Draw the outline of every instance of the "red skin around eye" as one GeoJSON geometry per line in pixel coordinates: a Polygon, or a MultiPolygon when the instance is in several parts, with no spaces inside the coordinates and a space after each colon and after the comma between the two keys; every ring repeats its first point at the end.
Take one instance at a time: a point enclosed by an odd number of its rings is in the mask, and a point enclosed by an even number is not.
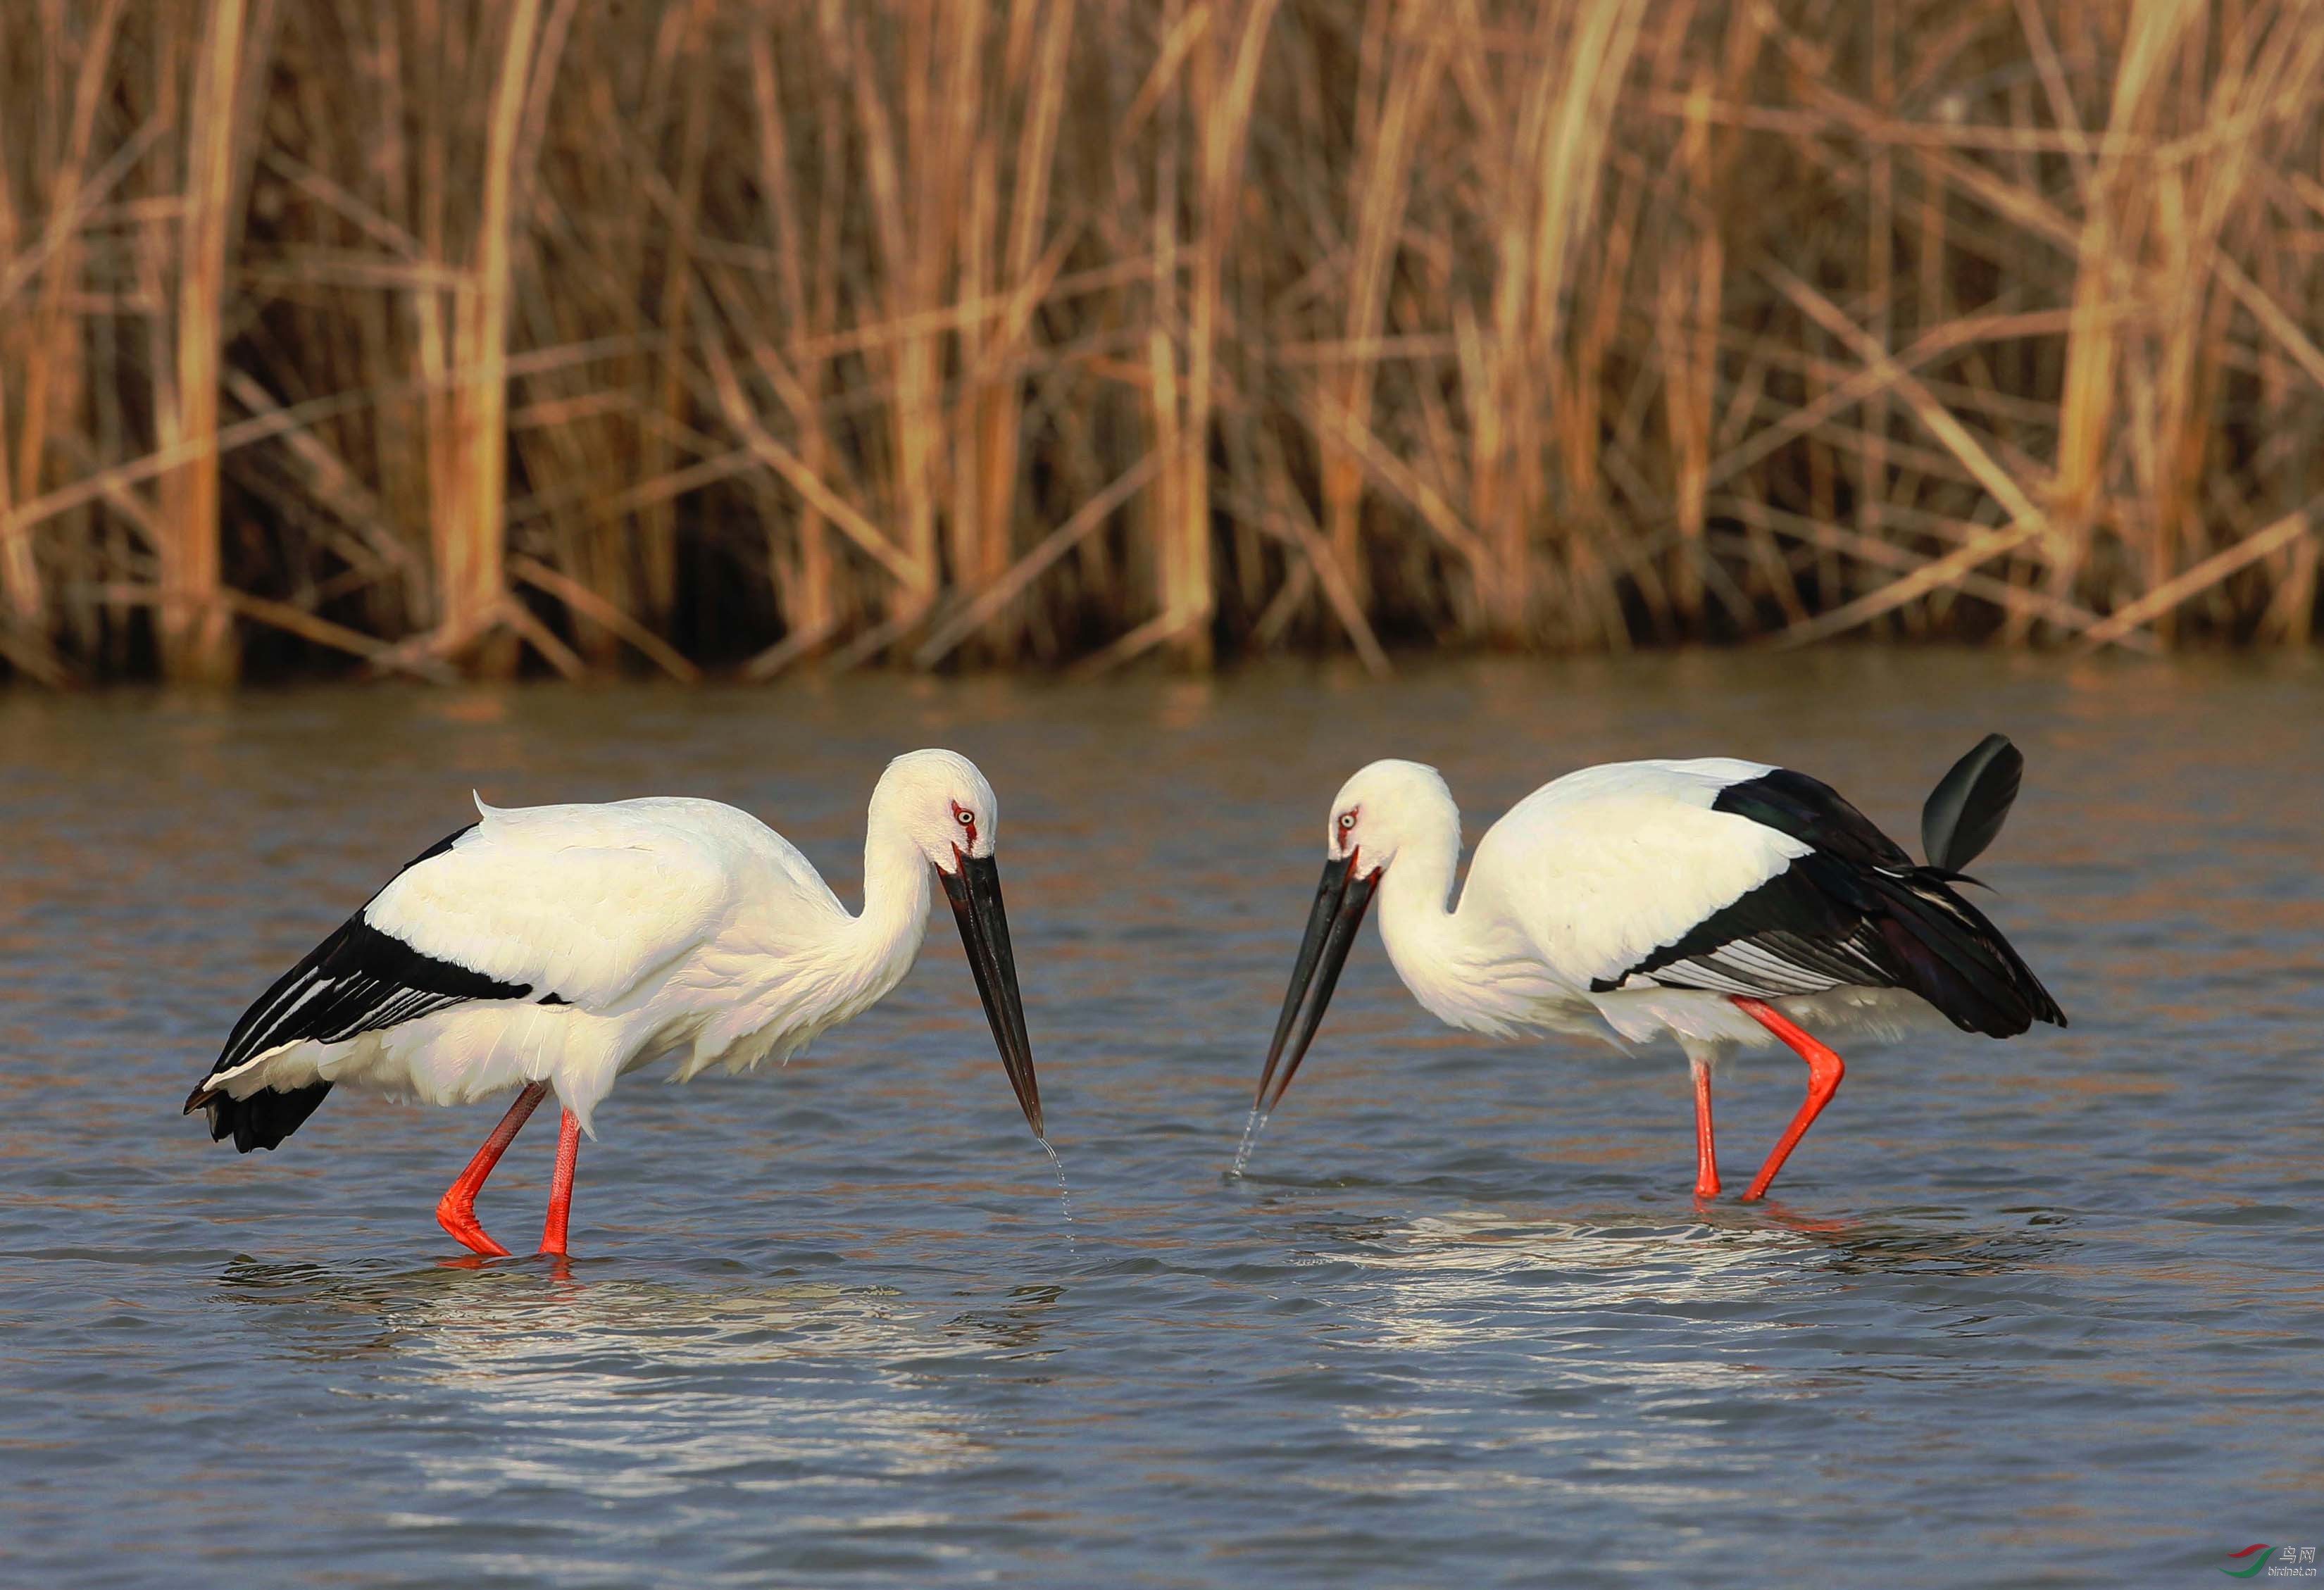
{"type": "Polygon", "coordinates": [[[977,839],[977,829],[973,821],[960,823],[964,810],[956,801],[950,804],[956,823],[959,823],[968,845],[963,850],[973,850],[977,839]]]}

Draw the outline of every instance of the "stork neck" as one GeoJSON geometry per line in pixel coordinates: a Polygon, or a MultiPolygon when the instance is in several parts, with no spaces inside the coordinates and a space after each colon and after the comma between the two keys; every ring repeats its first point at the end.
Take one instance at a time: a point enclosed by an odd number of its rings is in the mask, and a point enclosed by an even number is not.
{"type": "Polygon", "coordinates": [[[1432,823],[1419,834],[1402,844],[1383,875],[1379,887],[1379,909],[1381,935],[1398,975],[1424,1006],[1443,1016],[1437,994],[1442,986],[1457,976],[1459,923],[1450,899],[1461,848],[1458,813],[1448,811],[1441,823],[1432,823]]]}
{"type": "Polygon", "coordinates": [[[856,921],[858,951],[866,963],[884,970],[893,962],[893,977],[899,979],[924,939],[931,901],[931,868],[922,850],[901,828],[874,806],[868,823],[864,848],[863,908],[856,921]]]}

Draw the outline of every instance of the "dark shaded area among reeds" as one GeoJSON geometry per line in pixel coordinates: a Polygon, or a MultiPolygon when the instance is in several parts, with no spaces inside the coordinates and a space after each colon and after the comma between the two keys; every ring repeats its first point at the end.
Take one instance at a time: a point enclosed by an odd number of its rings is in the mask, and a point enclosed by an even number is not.
{"type": "Polygon", "coordinates": [[[2324,5],[2298,0],[24,0],[0,18],[0,661],[36,681],[150,674],[201,681],[318,666],[423,673],[725,667],[1080,664],[1350,647],[1375,668],[1398,641],[1607,650],[1688,638],[1960,637],[2016,644],[2310,643],[2324,460],[2324,5]]]}

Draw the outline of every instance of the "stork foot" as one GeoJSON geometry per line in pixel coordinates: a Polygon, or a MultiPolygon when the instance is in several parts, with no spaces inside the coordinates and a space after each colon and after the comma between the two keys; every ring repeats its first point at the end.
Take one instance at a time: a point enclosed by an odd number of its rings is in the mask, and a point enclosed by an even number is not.
{"type": "Polygon", "coordinates": [[[1742,1201],[1750,1202],[1762,1199],[1794,1146],[1833,1097],[1846,1072],[1841,1057],[1768,1004],[1748,997],[1733,997],[1733,1003],[1755,1019],[1797,1053],[1809,1068],[1809,1080],[1803,1103],[1743,1195],[1742,1201]]]}
{"type": "Polygon", "coordinates": [[[483,1227],[475,1215],[472,1201],[456,1199],[456,1187],[447,1191],[437,1206],[436,1218],[445,1231],[473,1253],[486,1256],[508,1256],[511,1251],[493,1238],[483,1227]]]}
{"type": "Polygon", "coordinates": [[[463,1171],[438,1200],[435,1215],[444,1229],[471,1252],[486,1256],[507,1256],[511,1253],[482,1228],[474,1213],[474,1200],[489,1175],[548,1090],[548,1084],[535,1081],[521,1090],[504,1116],[463,1171]]]}

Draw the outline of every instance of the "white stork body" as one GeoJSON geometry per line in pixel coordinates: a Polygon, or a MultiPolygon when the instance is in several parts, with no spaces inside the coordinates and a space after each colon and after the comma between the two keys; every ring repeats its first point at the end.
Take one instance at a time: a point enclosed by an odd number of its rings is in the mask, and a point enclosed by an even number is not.
{"type": "Polygon", "coordinates": [[[515,1121],[553,1090],[576,1139],[622,1073],[666,1058],[680,1081],[715,1065],[734,1072],[789,1056],[888,994],[911,966],[924,940],[934,875],[953,896],[1005,1063],[1037,1133],[1039,1117],[992,859],[998,800],[973,765],[946,751],[899,758],[875,789],[866,832],[863,912],[850,914],[798,849],[753,816],[718,802],[675,797],[500,810],[477,802],[481,820],[425,852],[248,1009],[189,1102],[243,1152],[279,1144],[337,1084],[446,1106],[521,1089],[515,1121]]]}
{"type": "MultiPolygon", "coordinates": [[[[328,1081],[443,1106],[475,1102],[531,1081],[545,1081],[593,1135],[593,1112],[623,1072],[669,1056],[680,1080],[715,1065],[736,1071],[795,1053],[823,1031],[860,1013],[899,983],[923,942],[930,895],[928,868],[908,841],[867,849],[865,912],[852,915],[794,846],[748,813],[714,801],[661,798],[505,809],[477,804],[481,820],[438,853],[406,869],[365,905],[356,920],[420,955],[525,990],[512,997],[467,998],[335,1042],[326,1034],[271,1044],[207,1080],[232,1095],[328,1081]]],[[[297,1021],[295,984],[244,1046],[297,1021]]]]}
{"type": "MultiPolygon", "coordinates": [[[[1698,1191],[1716,1192],[1707,1091],[1711,1063],[1735,1049],[1785,1043],[1807,1058],[1827,1099],[1841,1071],[1839,1058],[1806,1034],[1894,1039],[1917,1028],[1951,1025],[2005,1037],[2063,1016],[1996,928],[1950,887],[1960,865],[1992,838],[2016,788],[2015,752],[1996,738],[2008,762],[1981,746],[1931,798],[1953,804],[1937,830],[1946,865],[1922,868],[1826,786],[1783,768],[1729,758],[1613,764],[1582,769],[1536,789],[1484,834],[1457,903],[1450,903],[1461,845],[1459,812],[1437,772],[1413,762],[1377,761],[1349,781],[1333,804],[1324,878],[1261,1083],[1260,1109],[1278,1102],[1313,1034],[1365,905],[1377,887],[1381,935],[1398,975],[1424,1006],[1449,1025],[1500,1037],[1545,1031],[1591,1036],[1623,1048],[1674,1039],[1693,1065],[1698,1094],[1698,1191]],[[1290,1062],[1271,1102],[1266,1090],[1288,1044],[1290,1062]]],[[[1812,1088],[1810,1105],[1748,1194],[1757,1197],[1821,1103],[1812,1088]]]]}
{"type": "Polygon", "coordinates": [[[1697,962],[1685,983],[1627,971],[1811,852],[1808,843],[1711,804],[1722,788],[1775,772],[1772,767],[1729,758],[1612,764],[1582,769],[1551,782],[1517,804],[1480,841],[1465,892],[1448,908],[1459,849],[1459,818],[1446,794],[1448,824],[1431,826],[1432,842],[1407,843],[1378,890],[1380,934],[1399,976],[1424,1006],[1450,1025],[1500,1037],[1545,1030],[1599,1038],[1625,1048],[1670,1037],[1692,1052],[1775,1046],[1774,1034],[1734,1006],[1730,994],[1755,995],[1834,1035],[1897,1036],[1910,1026],[1942,1026],[1943,1019],[1927,1001],[1898,988],[1845,984],[1831,974],[1795,967],[1747,942],[1727,948],[1729,972],[1697,962]]]}

